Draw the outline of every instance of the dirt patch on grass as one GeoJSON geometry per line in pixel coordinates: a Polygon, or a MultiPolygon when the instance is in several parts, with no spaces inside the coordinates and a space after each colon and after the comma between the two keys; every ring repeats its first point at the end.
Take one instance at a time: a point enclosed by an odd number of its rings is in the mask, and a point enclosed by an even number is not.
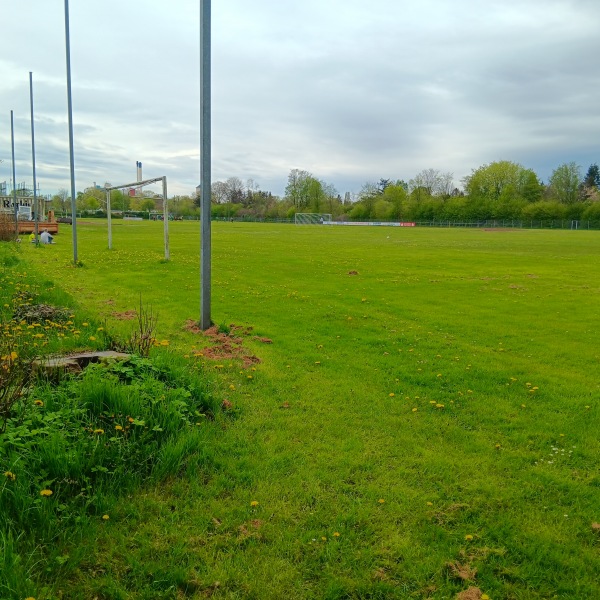
{"type": "Polygon", "coordinates": [[[244,368],[248,368],[261,362],[259,358],[250,352],[244,345],[244,340],[250,338],[266,344],[271,344],[272,340],[263,337],[251,336],[252,332],[252,327],[243,327],[232,324],[226,327],[227,331],[223,331],[220,326],[214,326],[202,331],[197,322],[192,320],[188,320],[183,329],[202,336],[208,340],[209,344],[198,353],[198,356],[214,361],[237,360],[241,361],[244,368]]]}
{"type": "Polygon", "coordinates": [[[111,313],[112,317],[118,320],[131,320],[136,319],[138,315],[136,310],[130,310],[129,311],[119,312],[115,312],[111,313]]]}
{"type": "Polygon", "coordinates": [[[474,580],[477,574],[477,569],[472,567],[467,564],[461,564],[457,561],[448,563],[446,565],[452,576],[458,579],[465,581],[470,581],[474,580]]]}
{"type": "Polygon", "coordinates": [[[481,600],[482,594],[481,590],[476,587],[470,587],[464,591],[457,594],[456,600],[481,600]]]}

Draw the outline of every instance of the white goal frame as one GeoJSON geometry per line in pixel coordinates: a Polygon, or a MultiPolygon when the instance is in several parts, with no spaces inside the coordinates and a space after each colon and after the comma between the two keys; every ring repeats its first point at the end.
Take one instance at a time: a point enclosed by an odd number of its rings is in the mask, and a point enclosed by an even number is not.
{"type": "Polygon", "coordinates": [[[133,183],[123,184],[115,186],[105,185],[107,210],[108,232],[108,248],[112,250],[112,228],[111,209],[110,194],[111,190],[139,188],[162,181],[163,216],[164,226],[164,240],[165,260],[169,262],[170,258],[169,233],[168,224],[167,189],[167,180],[166,176],[140,181],[133,183]]]}
{"type": "Polygon", "coordinates": [[[326,213],[295,213],[294,223],[297,225],[307,225],[324,224],[332,221],[332,214],[326,213]]]}

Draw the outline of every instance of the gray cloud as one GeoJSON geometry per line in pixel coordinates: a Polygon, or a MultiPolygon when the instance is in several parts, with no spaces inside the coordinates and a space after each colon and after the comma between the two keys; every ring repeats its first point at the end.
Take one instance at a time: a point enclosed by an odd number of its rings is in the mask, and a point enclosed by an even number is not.
{"type": "MultiPolygon", "coordinates": [[[[598,159],[600,77],[595,64],[600,48],[600,4],[592,0],[509,0],[482,2],[474,0],[404,2],[341,0],[299,2],[224,0],[213,3],[213,180],[234,176],[254,179],[265,188],[282,194],[290,168],[304,168],[334,184],[340,192],[357,191],[363,182],[386,177],[409,179],[425,167],[454,172],[456,183],[473,169],[492,160],[511,159],[535,169],[544,180],[559,164],[574,160],[585,168],[598,159]]],[[[83,188],[95,181],[127,182],[135,177],[135,160],[142,160],[147,177],[167,174],[172,193],[190,193],[197,185],[199,166],[198,2],[189,0],[168,4],[107,0],[102,3],[71,3],[71,35],[77,188],[83,188]]],[[[0,1],[4,22],[0,103],[0,181],[10,177],[9,110],[14,108],[18,180],[29,180],[30,161],[28,71],[34,71],[38,175],[45,192],[69,186],[63,7],[49,3],[0,1]],[[23,27],[29,33],[24,44],[23,27]]]]}

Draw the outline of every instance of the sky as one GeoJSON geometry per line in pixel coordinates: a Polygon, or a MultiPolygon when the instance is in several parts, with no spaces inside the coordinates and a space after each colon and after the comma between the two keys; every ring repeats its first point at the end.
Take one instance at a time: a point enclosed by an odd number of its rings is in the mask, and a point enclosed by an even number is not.
{"type": "MultiPolygon", "coordinates": [[[[342,196],[380,178],[409,180],[426,168],[452,173],[456,186],[476,168],[497,160],[512,160],[534,170],[544,182],[560,164],[575,162],[586,172],[591,163],[600,163],[600,0],[216,0],[212,4],[212,182],[235,176],[283,196],[290,169],[301,169],[334,186],[342,196]]],[[[167,175],[169,194],[192,194],[199,182],[199,0],[71,0],[69,4],[76,188],[136,181],[136,161],[142,161],[144,179],[167,175]]],[[[32,183],[29,71],[33,73],[36,170],[41,194],[70,188],[67,106],[64,0],[0,0],[2,20],[0,69],[0,182],[12,180],[10,110],[14,111],[16,182],[32,183]]]]}

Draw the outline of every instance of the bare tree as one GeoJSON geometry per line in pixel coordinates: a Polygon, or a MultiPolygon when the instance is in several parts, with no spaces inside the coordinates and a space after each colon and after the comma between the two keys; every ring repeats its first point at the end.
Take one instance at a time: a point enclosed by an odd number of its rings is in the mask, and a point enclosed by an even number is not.
{"type": "Polygon", "coordinates": [[[221,181],[214,181],[211,186],[211,190],[212,202],[217,204],[226,203],[228,199],[228,187],[226,183],[221,181]]]}
{"type": "Polygon", "coordinates": [[[242,203],[244,195],[244,185],[241,179],[237,177],[231,177],[226,180],[227,192],[227,198],[228,202],[233,203],[242,203]]]}

